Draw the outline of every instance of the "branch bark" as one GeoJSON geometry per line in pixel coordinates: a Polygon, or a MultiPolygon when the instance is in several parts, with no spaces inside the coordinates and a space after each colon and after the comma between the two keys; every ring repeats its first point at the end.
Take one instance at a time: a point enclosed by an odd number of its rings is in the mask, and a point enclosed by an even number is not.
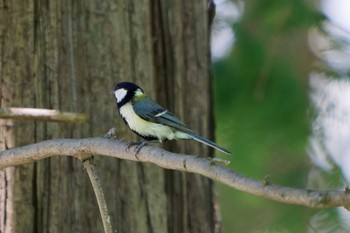
{"type": "Polygon", "coordinates": [[[33,120],[61,122],[70,122],[74,123],[83,122],[87,120],[87,114],[68,112],[63,112],[55,110],[50,109],[28,108],[0,108],[0,118],[6,119],[23,120],[33,120]]]}
{"type": "Polygon", "coordinates": [[[112,226],[108,209],[105,198],[100,180],[94,163],[93,162],[93,157],[91,157],[83,162],[84,168],[85,168],[87,172],[93,188],[95,193],[102,220],[105,233],[113,233],[112,226]]]}
{"type": "Polygon", "coordinates": [[[128,149],[128,144],[123,141],[100,138],[85,138],[83,139],[54,139],[41,142],[0,152],[0,169],[37,161],[52,156],[72,156],[81,160],[85,160],[91,156],[95,156],[102,155],[122,159],[135,161],[152,163],[163,168],[199,174],[207,177],[242,191],[273,200],[289,204],[295,204],[315,208],[343,207],[348,208],[350,205],[350,192],[347,190],[341,191],[329,190],[325,191],[305,190],[280,186],[272,184],[266,181],[259,181],[246,177],[227,168],[216,164],[211,159],[188,155],[172,153],[159,148],[148,146],[143,147],[140,152],[136,155],[133,148],[128,149]]]}

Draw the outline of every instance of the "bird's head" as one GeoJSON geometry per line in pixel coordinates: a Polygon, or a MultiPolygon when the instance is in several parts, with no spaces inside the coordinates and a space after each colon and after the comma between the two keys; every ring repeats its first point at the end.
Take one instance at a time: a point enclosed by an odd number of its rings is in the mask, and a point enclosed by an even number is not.
{"type": "Polygon", "coordinates": [[[119,107],[123,106],[126,103],[132,100],[136,97],[142,97],[144,94],[143,90],[140,87],[133,83],[129,82],[122,82],[117,84],[114,90],[112,93],[115,97],[118,108],[119,107]]]}

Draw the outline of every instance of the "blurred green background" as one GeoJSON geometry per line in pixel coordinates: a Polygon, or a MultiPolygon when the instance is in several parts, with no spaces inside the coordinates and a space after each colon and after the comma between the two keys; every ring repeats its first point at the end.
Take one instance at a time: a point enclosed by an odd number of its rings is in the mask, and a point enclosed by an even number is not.
{"type": "MultiPolygon", "coordinates": [[[[313,27],[320,28],[322,23],[327,20],[319,10],[318,1],[292,0],[274,0],[264,1],[254,0],[244,3],[244,9],[239,17],[230,25],[234,34],[234,41],[232,49],[226,57],[213,60],[212,64],[215,87],[215,109],[217,125],[217,139],[220,144],[227,147],[233,152],[230,168],[249,177],[262,180],[269,174],[272,183],[287,186],[307,189],[308,174],[312,167],[307,154],[308,140],[311,130],[311,124],[314,118],[314,112],[309,100],[309,73],[320,67],[326,68],[319,59],[309,50],[308,37],[309,30],[313,27]]],[[[332,220],[333,225],[337,220],[337,214],[335,209],[325,210],[317,210],[299,206],[288,205],[275,202],[234,190],[220,184],[216,184],[219,189],[218,197],[222,212],[223,232],[319,232],[313,231],[310,222],[315,220],[315,216],[326,216],[332,220]]],[[[219,36],[220,27],[214,24],[213,33],[219,36]]],[[[338,225],[335,232],[348,232],[338,225]]],[[[223,21],[218,13],[217,22],[223,21]]],[[[234,1],[237,7],[243,2],[234,1]]],[[[323,232],[333,232],[325,227],[323,232]]],[[[227,158],[218,153],[218,157],[227,158]]]]}

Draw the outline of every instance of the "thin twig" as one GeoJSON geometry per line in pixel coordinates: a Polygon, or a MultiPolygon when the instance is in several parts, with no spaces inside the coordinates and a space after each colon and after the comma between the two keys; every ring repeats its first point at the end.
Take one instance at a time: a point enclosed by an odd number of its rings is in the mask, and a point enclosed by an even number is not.
{"type": "Polygon", "coordinates": [[[0,108],[0,118],[6,119],[23,120],[47,121],[62,122],[72,122],[70,123],[79,122],[83,122],[87,120],[87,116],[86,114],[67,112],[63,112],[56,110],[49,109],[29,108],[0,108]]]}
{"type": "Polygon", "coordinates": [[[97,201],[101,216],[105,233],[113,233],[110,217],[104,194],[100,180],[95,166],[93,162],[93,157],[92,157],[88,159],[87,159],[83,162],[84,168],[85,168],[87,172],[93,188],[97,201]]]}
{"type": "Polygon", "coordinates": [[[136,157],[133,147],[128,150],[128,144],[122,141],[99,138],[86,138],[84,139],[55,139],[41,142],[0,152],[0,169],[32,162],[56,155],[67,156],[72,156],[82,160],[94,156],[104,155],[116,158],[144,162],[149,162],[164,168],[200,174],[239,190],[259,196],[284,203],[302,205],[315,208],[344,207],[350,207],[350,194],[347,190],[341,191],[320,191],[297,189],[275,185],[270,182],[254,180],[237,173],[225,167],[212,163],[210,159],[187,155],[171,153],[162,149],[150,146],[143,147],[136,157]]]}

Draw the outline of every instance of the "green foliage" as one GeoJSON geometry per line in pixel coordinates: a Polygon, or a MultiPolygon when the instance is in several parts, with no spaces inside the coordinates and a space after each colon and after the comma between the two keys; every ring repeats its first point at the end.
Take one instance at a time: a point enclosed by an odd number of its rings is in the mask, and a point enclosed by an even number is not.
{"type": "Polygon", "coordinates": [[[308,27],[311,25],[318,24],[321,20],[325,19],[325,16],[313,6],[311,1],[299,0],[270,0],[266,1],[249,1],[246,6],[246,12],[243,20],[251,23],[255,21],[257,25],[263,25],[260,28],[264,29],[268,34],[273,33],[282,33],[289,30],[294,29],[297,27],[308,27]]]}
{"type": "MultiPolygon", "coordinates": [[[[309,121],[307,112],[309,108],[307,81],[313,60],[307,48],[307,27],[319,22],[322,15],[301,0],[293,1],[274,1],[255,1],[247,3],[242,21],[234,26],[236,41],[231,55],[226,59],[213,64],[215,83],[215,102],[217,122],[218,141],[223,145],[228,145],[233,154],[230,167],[235,170],[245,175],[261,180],[267,175],[271,175],[271,182],[292,187],[306,188],[306,184],[309,166],[306,150],[309,131],[309,121]]],[[[219,198],[223,214],[224,232],[307,232],[309,220],[315,210],[311,210],[304,207],[285,205],[235,191],[219,185],[221,191],[219,198]]]]}

